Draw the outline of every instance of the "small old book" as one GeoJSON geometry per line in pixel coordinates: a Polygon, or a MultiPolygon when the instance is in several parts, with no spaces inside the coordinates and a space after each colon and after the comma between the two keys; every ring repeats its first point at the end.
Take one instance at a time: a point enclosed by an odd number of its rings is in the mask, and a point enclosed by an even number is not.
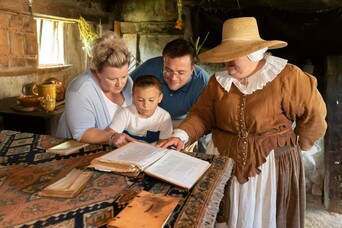
{"type": "Polygon", "coordinates": [[[176,198],[169,196],[159,195],[150,193],[145,191],[142,191],[137,194],[119,214],[113,219],[108,222],[107,227],[114,228],[127,228],[138,227],[159,228],[163,226],[177,205],[181,198],[176,198]]]}
{"type": "Polygon", "coordinates": [[[89,145],[89,144],[77,141],[72,139],[73,140],[69,140],[57,145],[52,147],[48,149],[46,149],[46,152],[53,153],[61,155],[68,155],[73,153],[77,153],[81,150],[80,149],[84,148],[89,145]]]}
{"type": "Polygon", "coordinates": [[[136,177],[142,172],[146,174],[182,188],[189,189],[197,182],[210,166],[209,162],[196,158],[182,152],[175,151],[177,150],[158,148],[150,144],[139,142],[134,142],[114,150],[93,160],[89,166],[98,170],[117,173],[123,175],[136,177]]]}
{"type": "Polygon", "coordinates": [[[73,198],[77,196],[89,182],[91,178],[93,173],[90,171],[85,171],[75,168],[74,168],[64,177],[53,183],[49,185],[38,193],[39,196],[48,197],[69,198],[73,198]]]}

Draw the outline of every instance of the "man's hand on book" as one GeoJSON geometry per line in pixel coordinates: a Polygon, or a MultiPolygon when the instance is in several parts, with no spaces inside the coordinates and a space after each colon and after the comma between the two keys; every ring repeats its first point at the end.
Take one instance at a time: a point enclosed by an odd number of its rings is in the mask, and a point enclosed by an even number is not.
{"type": "Polygon", "coordinates": [[[184,143],[180,138],[176,137],[169,137],[171,138],[164,139],[160,139],[156,145],[156,147],[163,148],[169,148],[174,149],[178,151],[179,151],[184,147],[184,143]]]}

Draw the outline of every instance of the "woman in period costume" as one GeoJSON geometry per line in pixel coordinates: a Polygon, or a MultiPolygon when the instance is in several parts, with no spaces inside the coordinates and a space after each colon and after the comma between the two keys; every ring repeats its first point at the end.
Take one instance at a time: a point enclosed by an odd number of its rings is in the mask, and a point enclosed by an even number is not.
{"type": "Polygon", "coordinates": [[[252,17],[228,19],[223,25],[222,41],[220,45],[199,55],[202,61],[212,63],[224,63],[226,69],[213,75],[198,101],[192,108],[187,117],[174,132],[173,136],[158,144],[159,148],[174,145],[180,151],[185,144],[192,143],[205,134],[212,132],[212,140],[208,147],[207,153],[219,154],[230,157],[234,162],[232,177],[227,184],[225,196],[223,202],[224,208],[217,217],[217,226],[227,227],[304,227],[305,196],[304,173],[301,156],[301,151],[309,150],[325,133],[327,125],[325,121],[326,113],[326,106],[317,88],[316,78],[304,72],[296,66],[289,63],[284,59],[267,54],[266,50],[285,47],[287,43],[282,41],[274,40],[268,41],[260,38],[256,20],[252,17]]]}

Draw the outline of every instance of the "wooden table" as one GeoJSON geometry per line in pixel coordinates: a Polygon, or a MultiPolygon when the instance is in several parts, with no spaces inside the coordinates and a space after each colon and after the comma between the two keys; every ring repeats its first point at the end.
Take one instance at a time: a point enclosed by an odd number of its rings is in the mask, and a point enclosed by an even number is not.
{"type": "Polygon", "coordinates": [[[62,139],[58,139],[50,136],[28,133],[14,132],[3,130],[0,134],[0,175],[1,179],[0,192],[0,227],[43,227],[47,226],[70,227],[106,227],[107,221],[117,215],[133,198],[141,189],[154,194],[160,194],[180,198],[182,198],[163,227],[169,228],[180,227],[205,227],[214,227],[216,215],[219,209],[219,203],[222,198],[225,185],[230,176],[232,162],[227,157],[210,155],[203,153],[188,153],[211,163],[210,167],[194,187],[189,190],[185,190],[148,176],[137,179],[100,171],[92,170],[93,176],[91,180],[78,196],[72,199],[38,197],[37,193],[41,190],[54,178],[61,172],[76,163],[87,163],[95,157],[105,153],[106,147],[91,144],[89,148],[81,149],[79,153],[63,156],[47,153],[43,147],[56,143],[60,143],[62,139]]]}
{"type": "Polygon", "coordinates": [[[25,132],[30,132],[40,134],[55,135],[60,117],[64,111],[64,103],[58,103],[61,105],[57,105],[55,111],[46,113],[39,108],[33,111],[18,111],[13,109],[12,107],[17,104],[16,97],[12,97],[0,100],[0,114],[3,118],[3,125],[4,129],[25,132]]]}

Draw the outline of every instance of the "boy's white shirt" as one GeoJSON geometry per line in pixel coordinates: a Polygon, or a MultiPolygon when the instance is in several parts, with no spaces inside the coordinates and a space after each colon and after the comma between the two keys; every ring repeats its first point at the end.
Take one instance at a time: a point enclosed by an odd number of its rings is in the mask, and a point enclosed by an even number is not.
{"type": "Polygon", "coordinates": [[[124,108],[120,108],[113,118],[111,125],[110,123],[110,128],[117,132],[128,131],[130,134],[143,137],[146,136],[147,130],[152,131],[160,131],[160,135],[159,138],[162,139],[167,138],[171,136],[173,131],[172,123],[170,114],[166,111],[158,106],[152,116],[148,118],[144,118],[140,117],[135,105],[132,105],[124,108]]]}

